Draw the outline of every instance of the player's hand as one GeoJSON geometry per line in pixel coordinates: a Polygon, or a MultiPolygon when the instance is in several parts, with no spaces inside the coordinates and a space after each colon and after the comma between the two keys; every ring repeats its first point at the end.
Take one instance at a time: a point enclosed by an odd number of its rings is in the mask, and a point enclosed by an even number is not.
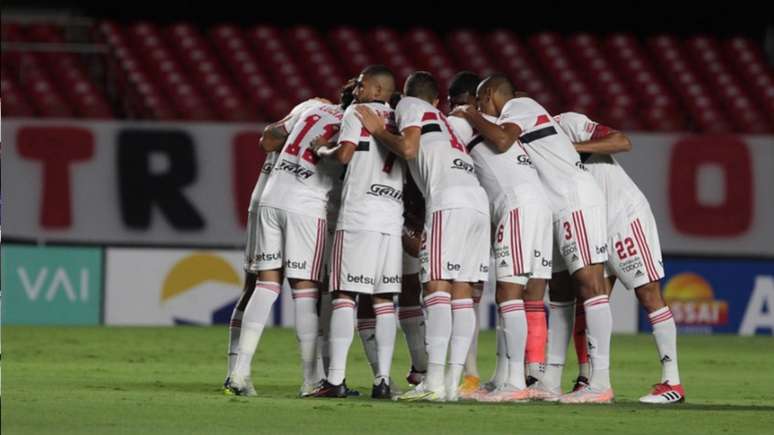
{"type": "Polygon", "coordinates": [[[385,123],[383,119],[372,110],[365,106],[360,105],[356,107],[356,113],[361,122],[366,129],[372,134],[386,130],[385,129],[385,123]]]}
{"type": "Polygon", "coordinates": [[[316,155],[320,148],[325,146],[329,143],[328,142],[324,135],[322,134],[315,138],[311,141],[310,146],[315,153],[316,155]]]}
{"type": "Polygon", "coordinates": [[[475,107],[471,105],[461,105],[463,106],[458,106],[450,112],[450,116],[454,116],[466,119],[477,111],[475,107]]]}

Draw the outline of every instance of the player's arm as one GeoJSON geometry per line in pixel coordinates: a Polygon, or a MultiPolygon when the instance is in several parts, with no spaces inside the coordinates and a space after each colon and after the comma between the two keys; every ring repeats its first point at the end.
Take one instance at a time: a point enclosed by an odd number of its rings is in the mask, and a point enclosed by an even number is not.
{"type": "Polygon", "coordinates": [[[486,119],[471,105],[466,105],[455,109],[451,114],[455,116],[461,116],[467,120],[472,126],[476,130],[485,138],[487,142],[493,145],[499,153],[506,152],[519,137],[522,133],[521,129],[518,125],[511,123],[506,123],[499,125],[491,122],[486,119]]]}
{"type": "Polygon", "coordinates": [[[402,235],[402,245],[405,252],[414,257],[418,257],[421,246],[421,234],[409,230],[404,227],[404,231],[402,235]]]}
{"type": "Polygon", "coordinates": [[[356,108],[359,119],[363,125],[378,141],[386,146],[395,154],[406,160],[411,160],[416,158],[419,148],[421,132],[421,128],[413,126],[403,129],[399,135],[393,134],[387,130],[383,119],[367,107],[360,106],[356,108]]]}
{"type": "Polygon", "coordinates": [[[286,118],[266,126],[260,139],[259,144],[264,151],[268,153],[280,150],[284,144],[288,136],[288,133],[283,125],[287,119],[287,116],[286,118]]]}
{"type": "Polygon", "coordinates": [[[624,134],[618,131],[609,129],[601,125],[598,125],[591,140],[575,143],[576,151],[585,153],[608,154],[613,154],[623,152],[627,152],[631,150],[632,146],[630,139],[624,134]]]}
{"type": "Polygon", "coordinates": [[[347,165],[351,160],[357,147],[354,143],[347,141],[339,143],[335,152],[334,155],[337,161],[343,165],[347,165]]]}

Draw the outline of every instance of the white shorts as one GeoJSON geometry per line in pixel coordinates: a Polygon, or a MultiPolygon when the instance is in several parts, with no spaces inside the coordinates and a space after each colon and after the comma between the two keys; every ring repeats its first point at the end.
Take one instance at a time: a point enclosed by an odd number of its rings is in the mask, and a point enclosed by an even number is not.
{"type": "Polygon", "coordinates": [[[258,205],[260,197],[259,184],[257,182],[251,195],[248,211],[247,228],[247,234],[244,255],[244,270],[248,272],[257,273],[257,265],[255,262],[258,252],[257,251],[257,237],[259,226],[258,205]]]}
{"type": "Polygon", "coordinates": [[[463,282],[487,281],[489,272],[490,236],[490,220],[487,213],[469,209],[450,209],[436,211],[429,215],[425,224],[419,258],[421,267],[420,272],[420,281],[424,283],[435,280],[445,280],[463,282]]]}
{"type": "Polygon", "coordinates": [[[554,215],[554,238],[556,245],[554,259],[554,273],[567,269],[571,274],[584,267],[592,264],[603,263],[608,259],[606,210],[605,206],[590,206],[579,208],[560,215],[554,215]]]}
{"type": "Polygon", "coordinates": [[[650,282],[658,281],[664,277],[664,270],[661,249],[655,219],[649,205],[645,204],[635,211],[622,216],[610,225],[608,229],[611,254],[606,265],[608,275],[617,277],[627,289],[635,289],[650,282]]]}
{"type": "Polygon", "coordinates": [[[495,238],[493,245],[497,281],[506,282],[525,285],[530,278],[550,279],[552,268],[553,236],[553,225],[552,212],[548,207],[541,204],[526,204],[523,206],[507,210],[503,213],[495,231],[495,238]]]}
{"type": "Polygon", "coordinates": [[[332,271],[329,285],[331,292],[336,290],[369,294],[400,293],[402,276],[402,236],[369,231],[358,231],[336,230],[334,238],[332,252],[332,271]]]}
{"type": "Polygon", "coordinates": [[[323,257],[326,235],[326,220],[321,218],[307,216],[276,208],[260,206],[258,214],[259,218],[258,251],[255,262],[259,271],[278,269],[284,269],[285,278],[318,281],[322,280],[323,257]]]}
{"type": "Polygon", "coordinates": [[[418,274],[421,268],[419,259],[416,257],[414,257],[404,251],[403,253],[402,268],[402,276],[418,274]]]}

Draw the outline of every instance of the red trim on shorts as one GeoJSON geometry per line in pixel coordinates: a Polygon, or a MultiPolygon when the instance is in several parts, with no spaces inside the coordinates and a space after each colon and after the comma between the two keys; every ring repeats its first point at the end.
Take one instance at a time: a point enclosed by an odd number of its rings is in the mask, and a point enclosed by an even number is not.
{"type": "Polygon", "coordinates": [[[441,264],[441,255],[442,223],[442,211],[437,211],[433,213],[433,221],[431,231],[431,273],[430,280],[438,280],[442,279],[441,264]]]}
{"type": "Polygon", "coordinates": [[[572,213],[576,236],[576,242],[584,266],[591,264],[591,260],[586,233],[585,224],[582,219],[582,211],[579,210],[572,213]]]}
{"type": "Polygon", "coordinates": [[[325,241],[325,219],[318,219],[317,226],[317,235],[310,280],[321,280],[320,273],[322,268],[322,264],[325,241]]]}
{"type": "Polygon", "coordinates": [[[343,230],[339,230],[335,232],[333,249],[332,267],[334,272],[331,277],[332,281],[332,286],[334,290],[340,290],[341,259],[342,255],[343,234],[344,232],[343,230]]]}
{"type": "Polygon", "coordinates": [[[658,281],[658,274],[652,259],[652,256],[643,230],[642,229],[639,219],[635,219],[631,225],[634,234],[640,249],[640,254],[645,264],[649,279],[652,281],[658,281]]]}
{"type": "Polygon", "coordinates": [[[519,216],[519,210],[515,209],[510,211],[510,220],[511,246],[511,250],[513,266],[513,272],[514,276],[520,275],[524,274],[523,257],[521,246],[519,216]]]}

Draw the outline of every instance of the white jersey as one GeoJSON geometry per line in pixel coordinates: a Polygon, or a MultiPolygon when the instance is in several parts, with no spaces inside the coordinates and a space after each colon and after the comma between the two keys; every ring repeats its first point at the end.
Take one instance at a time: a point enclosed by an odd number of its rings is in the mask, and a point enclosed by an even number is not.
{"type": "MultiPolygon", "coordinates": [[[[640,206],[648,203],[645,196],[612,155],[600,154],[591,154],[583,162],[595,179],[604,193],[607,202],[609,223],[622,213],[635,211],[640,206]]],[[[593,139],[605,126],[598,129],[599,125],[583,114],[572,112],[567,112],[553,117],[564,132],[569,136],[573,143],[584,142],[593,139]]]]}
{"type": "Polygon", "coordinates": [[[253,195],[256,199],[260,200],[261,197],[269,178],[276,160],[279,153],[275,151],[273,152],[267,153],[265,159],[263,163],[255,186],[253,195]]]}
{"type": "Polygon", "coordinates": [[[277,158],[261,199],[261,205],[285,210],[309,216],[326,218],[328,197],[335,184],[335,179],[339,174],[340,165],[331,159],[321,159],[315,155],[310,146],[311,142],[321,135],[330,141],[336,140],[338,134],[343,113],[339,105],[319,104],[306,109],[299,114],[290,116],[285,124],[290,132],[283,148],[277,158]]]}
{"type": "Polygon", "coordinates": [[[604,205],[604,197],[592,176],[583,165],[570,139],[542,106],[532,99],[523,97],[512,99],[505,104],[498,121],[500,125],[510,123],[518,125],[523,130],[519,140],[526,150],[531,160],[537,169],[555,213],[560,214],[564,211],[586,206],[604,205]]]}
{"type": "MultiPolygon", "coordinates": [[[[462,137],[467,138],[466,147],[474,162],[479,180],[489,199],[491,207],[491,214],[493,222],[499,221],[496,211],[501,210],[507,210],[527,204],[539,203],[548,205],[544,189],[535,167],[524,149],[517,140],[506,152],[500,153],[470,126],[466,120],[452,116],[449,121],[454,121],[455,131],[462,131],[462,137]]],[[[498,122],[497,118],[482,113],[485,119],[494,123],[498,122]]]]}
{"type": "Polygon", "coordinates": [[[486,194],[479,184],[472,159],[465,149],[465,144],[457,137],[444,114],[429,103],[415,97],[403,97],[395,109],[398,130],[402,131],[410,127],[419,127],[422,131],[419,150],[416,158],[407,163],[415,181],[426,200],[428,216],[434,211],[459,208],[473,209],[486,213],[489,208],[486,194]]]}
{"type": "MultiPolygon", "coordinates": [[[[402,234],[403,218],[403,198],[404,170],[403,163],[385,146],[380,143],[363,127],[355,109],[360,104],[350,106],[344,115],[339,138],[339,145],[348,142],[357,146],[346,170],[341,195],[341,206],[338,217],[337,230],[362,231],[371,231],[397,235],[402,234]]],[[[363,104],[371,109],[384,119],[390,129],[394,130],[394,111],[384,103],[371,102],[363,104]]]]}

